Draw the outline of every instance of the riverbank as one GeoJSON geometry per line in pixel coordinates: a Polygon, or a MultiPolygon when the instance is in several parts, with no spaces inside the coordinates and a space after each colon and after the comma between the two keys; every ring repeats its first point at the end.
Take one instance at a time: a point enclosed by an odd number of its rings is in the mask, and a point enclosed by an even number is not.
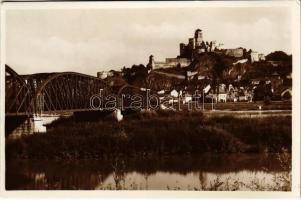
{"type": "Polygon", "coordinates": [[[263,101],[259,101],[255,102],[228,102],[224,103],[220,102],[217,104],[214,103],[213,105],[209,102],[205,103],[204,106],[205,109],[210,110],[212,109],[212,107],[217,110],[222,110],[241,111],[255,111],[262,110],[266,111],[275,110],[282,110],[291,111],[292,109],[292,102],[290,101],[272,101],[268,103],[268,104],[263,101]]]}
{"type": "Polygon", "coordinates": [[[237,118],[229,116],[217,116],[207,117],[199,112],[184,112],[160,111],[158,112],[136,113],[126,116],[122,122],[117,122],[109,116],[99,119],[95,118],[85,121],[76,117],[72,117],[58,120],[50,125],[46,134],[35,134],[11,141],[6,141],[6,159],[13,159],[17,158],[28,159],[93,159],[109,157],[116,155],[120,155],[134,157],[146,157],[154,155],[162,156],[167,155],[197,155],[208,152],[219,153],[257,153],[261,152],[272,153],[278,153],[285,149],[291,150],[291,117],[287,116],[283,117],[245,118],[237,118]]]}

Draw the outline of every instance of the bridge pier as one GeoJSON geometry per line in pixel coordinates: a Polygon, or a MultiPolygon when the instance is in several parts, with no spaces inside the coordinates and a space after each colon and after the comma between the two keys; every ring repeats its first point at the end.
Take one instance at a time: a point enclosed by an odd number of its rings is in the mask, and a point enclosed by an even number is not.
{"type": "Polygon", "coordinates": [[[6,123],[6,133],[7,139],[17,139],[23,136],[27,135],[31,135],[37,133],[46,133],[47,130],[46,125],[61,117],[59,116],[61,115],[45,115],[41,114],[43,115],[35,115],[28,117],[21,116],[10,117],[10,119],[6,119],[9,123],[10,124],[6,123]]]}
{"type": "Polygon", "coordinates": [[[123,114],[122,114],[120,109],[116,109],[113,113],[113,117],[119,122],[123,120],[123,114]]]}

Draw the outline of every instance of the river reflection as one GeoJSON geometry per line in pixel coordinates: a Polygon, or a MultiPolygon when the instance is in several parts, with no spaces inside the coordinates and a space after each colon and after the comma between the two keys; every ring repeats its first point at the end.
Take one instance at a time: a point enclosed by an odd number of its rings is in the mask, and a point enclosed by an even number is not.
{"type": "Polygon", "coordinates": [[[17,190],[21,189],[36,190],[59,189],[68,190],[79,189],[83,190],[108,189],[145,190],[270,190],[272,185],[276,185],[276,177],[288,174],[280,165],[279,161],[275,155],[239,155],[235,154],[231,155],[213,155],[207,154],[199,157],[181,156],[174,157],[139,159],[132,158],[128,159],[122,159],[118,158],[98,160],[81,160],[69,162],[65,161],[26,160],[20,160],[8,161],[6,165],[6,188],[9,190],[17,190]]]}

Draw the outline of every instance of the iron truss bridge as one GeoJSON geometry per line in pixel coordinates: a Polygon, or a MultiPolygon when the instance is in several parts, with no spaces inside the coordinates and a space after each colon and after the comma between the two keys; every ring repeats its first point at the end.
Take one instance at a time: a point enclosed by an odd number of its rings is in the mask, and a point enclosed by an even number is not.
{"type": "Polygon", "coordinates": [[[122,92],[122,88],[127,88],[131,87],[122,80],[116,80],[105,81],[99,78],[75,72],[49,73],[41,73],[29,75],[20,75],[13,70],[13,69],[6,65],[5,68],[6,75],[5,92],[5,112],[6,116],[10,116],[31,115],[44,113],[47,114],[58,114],[66,112],[78,112],[91,110],[90,103],[90,97],[93,95],[98,94],[101,88],[103,94],[111,94],[113,93],[118,94],[122,92]]]}

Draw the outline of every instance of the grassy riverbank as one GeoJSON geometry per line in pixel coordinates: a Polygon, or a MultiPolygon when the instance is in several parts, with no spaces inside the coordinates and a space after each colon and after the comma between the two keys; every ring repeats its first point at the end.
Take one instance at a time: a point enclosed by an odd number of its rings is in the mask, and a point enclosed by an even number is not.
{"type": "Polygon", "coordinates": [[[121,122],[117,122],[109,116],[101,119],[88,121],[83,121],[73,117],[66,119],[61,119],[53,123],[48,129],[48,134],[36,134],[22,138],[18,140],[6,142],[6,153],[7,159],[19,158],[40,159],[67,159],[96,158],[109,157],[113,155],[141,156],[162,155],[194,155],[207,152],[220,153],[251,153],[266,152],[277,153],[282,151],[282,149],[291,149],[291,117],[240,118],[230,117],[225,116],[221,117],[206,117],[198,112],[165,112],[161,111],[156,113],[142,113],[129,115],[121,122]]]}

